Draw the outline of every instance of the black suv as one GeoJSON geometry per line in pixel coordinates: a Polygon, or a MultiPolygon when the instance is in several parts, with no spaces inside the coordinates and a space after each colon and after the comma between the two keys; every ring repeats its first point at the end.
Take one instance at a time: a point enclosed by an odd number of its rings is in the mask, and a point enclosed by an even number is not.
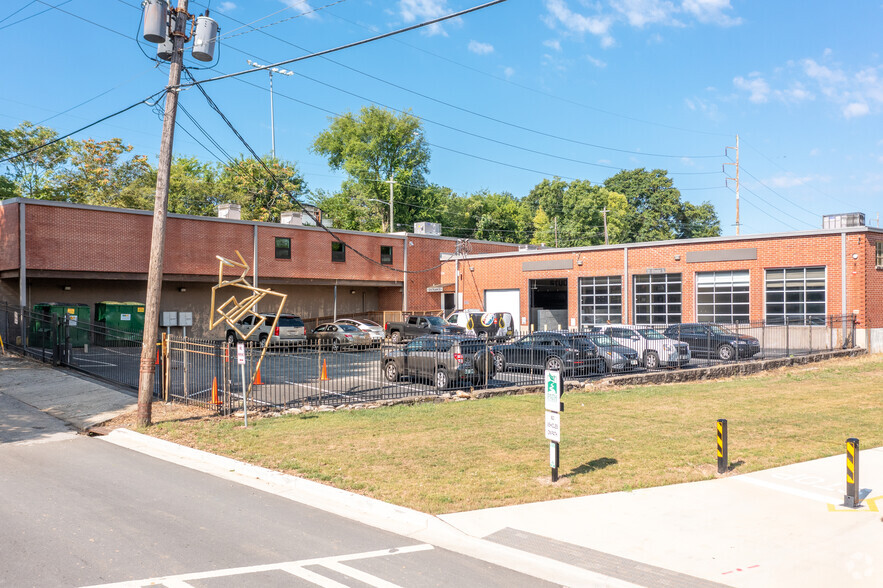
{"type": "Polygon", "coordinates": [[[711,359],[715,358],[725,361],[750,358],[760,352],[759,340],[751,336],[738,334],[720,325],[709,323],[682,323],[668,326],[663,333],[668,337],[689,344],[692,357],[703,356],[711,359]]]}
{"type": "Polygon", "coordinates": [[[600,359],[597,344],[583,337],[570,333],[540,331],[522,337],[510,343],[495,345],[493,348],[498,372],[511,368],[559,370],[566,374],[598,372],[603,371],[605,363],[600,359]]]}
{"type": "Polygon", "coordinates": [[[402,376],[433,380],[437,389],[444,389],[458,381],[467,381],[477,385],[486,383],[494,377],[495,373],[494,355],[485,342],[478,339],[439,335],[428,335],[418,337],[402,347],[385,349],[381,363],[384,375],[388,381],[397,382],[402,376]]]}

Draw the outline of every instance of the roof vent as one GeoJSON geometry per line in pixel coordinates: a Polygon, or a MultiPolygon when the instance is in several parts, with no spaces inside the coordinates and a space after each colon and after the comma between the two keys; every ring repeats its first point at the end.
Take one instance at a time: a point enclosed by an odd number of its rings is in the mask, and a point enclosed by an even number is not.
{"type": "Polygon", "coordinates": [[[299,211],[283,211],[280,216],[281,216],[280,224],[289,225],[302,226],[302,213],[299,211]]]}
{"type": "Polygon", "coordinates": [[[835,229],[851,227],[858,227],[865,226],[865,216],[863,213],[856,212],[852,213],[847,213],[823,216],[823,229],[835,229]]]}
{"type": "Polygon", "coordinates": [[[441,236],[441,223],[425,222],[419,222],[414,224],[414,233],[419,234],[438,236],[441,236]]]}
{"type": "Polygon", "coordinates": [[[241,205],[229,203],[218,204],[218,217],[220,218],[236,220],[241,220],[241,205]]]}

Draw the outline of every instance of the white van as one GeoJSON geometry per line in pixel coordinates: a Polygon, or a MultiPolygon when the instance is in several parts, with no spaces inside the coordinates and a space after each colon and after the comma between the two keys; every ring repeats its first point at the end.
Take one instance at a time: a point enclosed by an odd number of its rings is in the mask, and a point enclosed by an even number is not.
{"type": "Polygon", "coordinates": [[[496,340],[504,340],[514,336],[514,321],[510,312],[483,312],[479,310],[459,310],[450,314],[446,320],[451,323],[465,328],[481,339],[496,340]]]}

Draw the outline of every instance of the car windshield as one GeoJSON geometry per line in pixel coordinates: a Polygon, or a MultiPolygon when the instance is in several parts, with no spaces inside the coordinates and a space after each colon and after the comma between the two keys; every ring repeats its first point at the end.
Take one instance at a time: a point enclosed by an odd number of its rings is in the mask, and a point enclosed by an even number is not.
{"type": "Polygon", "coordinates": [[[569,344],[579,346],[589,346],[594,347],[592,341],[589,337],[583,336],[572,336],[567,338],[569,344]]]}
{"type": "Polygon", "coordinates": [[[360,320],[361,324],[366,326],[373,327],[379,327],[381,326],[377,323],[369,320],[360,320]]]}
{"type": "Polygon", "coordinates": [[[445,326],[449,324],[439,317],[431,316],[429,317],[425,317],[427,321],[430,325],[437,326],[445,326]]]}
{"type": "Polygon", "coordinates": [[[360,332],[360,330],[356,327],[352,325],[348,324],[339,324],[337,326],[340,331],[349,332],[360,332]]]}
{"type": "Polygon", "coordinates": [[[617,343],[609,336],[605,334],[599,333],[590,333],[586,336],[597,344],[601,346],[613,346],[617,343]]]}
{"type": "Polygon", "coordinates": [[[719,325],[712,324],[707,326],[711,332],[715,334],[724,335],[734,335],[736,334],[726,328],[719,325]]]}
{"type": "Polygon", "coordinates": [[[663,334],[656,330],[652,328],[642,328],[637,330],[637,332],[646,339],[651,340],[657,340],[667,338],[663,334]]]}

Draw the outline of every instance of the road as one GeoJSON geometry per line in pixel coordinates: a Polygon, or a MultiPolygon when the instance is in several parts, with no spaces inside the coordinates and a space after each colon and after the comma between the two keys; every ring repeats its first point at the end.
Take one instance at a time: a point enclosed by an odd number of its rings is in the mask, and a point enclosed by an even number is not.
{"type": "Polygon", "coordinates": [[[0,550],[0,586],[90,586],[136,581],[132,586],[155,582],[170,586],[222,587],[227,586],[543,586],[540,581],[509,570],[355,522],[292,501],[71,432],[63,423],[0,393],[0,410],[6,416],[0,428],[0,518],[3,522],[4,549],[0,550]]]}

